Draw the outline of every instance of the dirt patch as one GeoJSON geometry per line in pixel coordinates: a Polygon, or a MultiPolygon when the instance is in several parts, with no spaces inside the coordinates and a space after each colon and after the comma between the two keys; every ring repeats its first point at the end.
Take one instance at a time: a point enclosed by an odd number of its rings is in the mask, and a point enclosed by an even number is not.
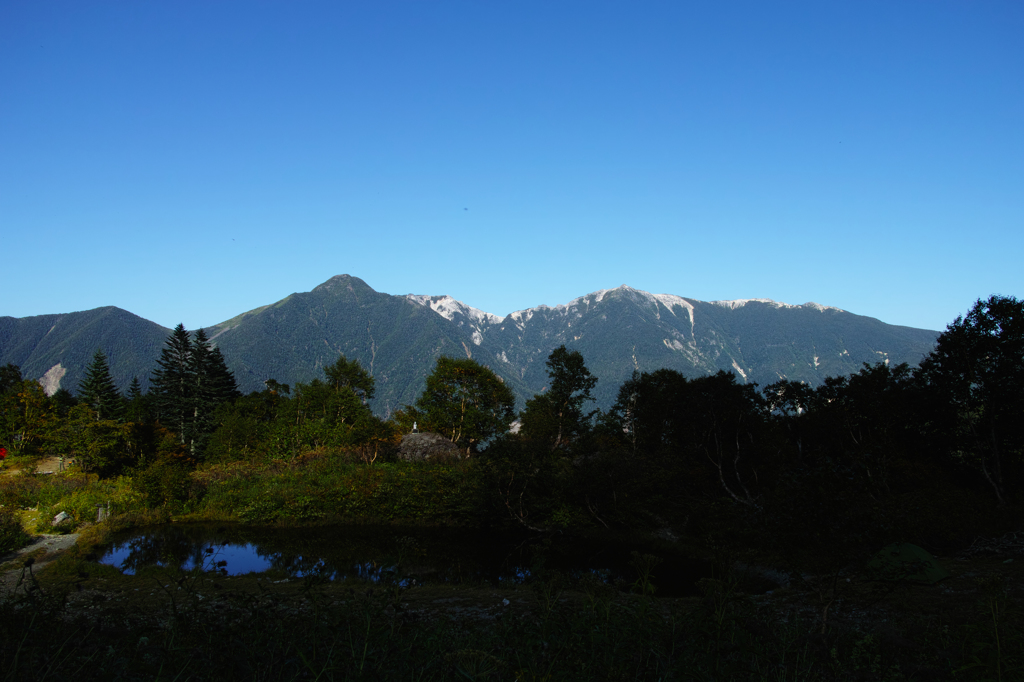
{"type": "Polygon", "coordinates": [[[78,533],[62,535],[43,535],[35,536],[30,544],[18,550],[0,558],[0,587],[11,588],[16,584],[24,566],[24,562],[31,557],[34,561],[32,571],[37,571],[59,557],[67,550],[76,544],[78,537],[78,533]]]}
{"type": "MultiPolygon", "coordinates": [[[[53,474],[61,471],[61,458],[57,457],[45,457],[36,463],[35,473],[40,474],[53,474]]],[[[65,463],[63,468],[67,468],[67,463],[65,463]]]]}

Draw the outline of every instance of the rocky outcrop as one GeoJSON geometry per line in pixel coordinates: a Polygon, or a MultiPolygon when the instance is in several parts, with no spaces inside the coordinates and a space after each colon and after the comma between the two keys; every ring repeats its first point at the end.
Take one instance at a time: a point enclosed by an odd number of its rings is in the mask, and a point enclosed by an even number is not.
{"type": "Polygon", "coordinates": [[[38,380],[47,396],[52,396],[60,387],[61,380],[66,373],[66,370],[60,362],[52,367],[38,380]]]}
{"type": "Polygon", "coordinates": [[[398,455],[399,459],[406,461],[449,461],[461,459],[463,454],[456,444],[437,433],[423,432],[425,433],[411,433],[404,436],[400,446],[398,455]]]}

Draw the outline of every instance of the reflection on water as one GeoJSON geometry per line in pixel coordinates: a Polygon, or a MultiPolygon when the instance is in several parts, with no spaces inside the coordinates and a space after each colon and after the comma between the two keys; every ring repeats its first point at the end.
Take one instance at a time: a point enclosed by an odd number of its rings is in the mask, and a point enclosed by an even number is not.
{"type": "Polygon", "coordinates": [[[526,583],[558,576],[571,581],[589,579],[628,588],[638,580],[637,557],[643,553],[657,556],[649,576],[658,596],[679,596],[693,593],[696,580],[709,574],[709,567],[702,562],[630,542],[544,536],[538,537],[470,530],[351,526],[286,529],[210,524],[169,525],[137,530],[117,539],[100,561],[132,575],[144,567],[157,566],[175,570],[198,569],[232,575],[269,572],[287,579],[314,576],[335,581],[342,580],[410,586],[419,583],[526,583]]]}

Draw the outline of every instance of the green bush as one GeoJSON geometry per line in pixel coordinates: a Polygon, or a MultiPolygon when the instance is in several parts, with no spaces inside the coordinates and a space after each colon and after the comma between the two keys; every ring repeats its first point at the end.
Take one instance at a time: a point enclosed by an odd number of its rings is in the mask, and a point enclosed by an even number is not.
{"type": "Polygon", "coordinates": [[[158,459],[136,471],[133,479],[134,487],[149,508],[166,505],[179,506],[189,499],[195,492],[188,464],[178,458],[165,456],[158,459]]]}
{"type": "Polygon", "coordinates": [[[229,471],[201,472],[198,477],[205,487],[202,502],[194,508],[195,512],[227,517],[234,516],[247,523],[261,524],[282,521],[314,521],[324,519],[372,519],[380,521],[412,521],[461,525],[477,525],[482,489],[477,468],[469,462],[454,466],[403,463],[368,466],[341,463],[336,459],[322,459],[304,466],[265,469],[258,471],[239,469],[229,471]]]}
{"type": "Polygon", "coordinates": [[[5,508],[0,508],[0,555],[20,548],[29,543],[29,536],[25,531],[19,519],[12,510],[5,508]]]}
{"type": "Polygon", "coordinates": [[[0,477],[0,507],[11,509],[34,507],[37,503],[44,485],[42,477],[29,475],[9,475],[0,477]]]}
{"type": "Polygon", "coordinates": [[[95,475],[62,476],[56,475],[46,477],[35,496],[35,504],[40,512],[36,527],[37,532],[54,532],[51,523],[53,516],[65,511],[73,520],[69,523],[62,524],[59,530],[66,532],[74,529],[80,524],[97,520],[97,507],[110,505],[115,514],[142,507],[141,499],[134,489],[131,479],[123,477],[101,480],[95,475]]]}

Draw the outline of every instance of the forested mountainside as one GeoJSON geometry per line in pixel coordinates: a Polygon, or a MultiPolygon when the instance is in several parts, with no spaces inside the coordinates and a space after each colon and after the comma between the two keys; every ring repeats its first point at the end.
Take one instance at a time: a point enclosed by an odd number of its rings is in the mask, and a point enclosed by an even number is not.
{"type": "MultiPolygon", "coordinates": [[[[357,277],[339,274],[309,292],[298,293],[205,329],[214,344],[221,349],[243,392],[261,390],[267,378],[290,384],[316,379],[341,354],[359,361],[377,380],[374,411],[386,415],[417,398],[438,356],[471,357],[495,370],[521,402],[546,388],[545,359],[559,345],[581,352],[599,382],[594,393],[601,408],[610,405],[619,386],[634,372],[670,368],[692,378],[722,370],[735,372],[743,381],[767,384],[785,378],[817,385],[827,376],[845,375],[880,361],[916,365],[933,348],[938,332],[886,324],[876,319],[817,304],[789,305],[761,299],[707,302],[666,294],[652,294],[624,286],[588,294],[563,305],[534,307],[499,318],[443,295],[393,295],[377,292],[357,277]]],[[[20,365],[25,375],[40,378],[50,372],[47,388],[61,386],[74,392],[97,347],[106,353],[116,385],[123,391],[136,375],[145,387],[169,330],[118,308],[107,307],[83,312],[22,318],[0,318],[0,362],[20,365]]]]}
{"type": "Polygon", "coordinates": [[[144,390],[148,387],[149,377],[170,330],[119,308],[108,306],[87,311],[16,318],[0,316],[0,366],[10,363],[20,367],[24,376],[42,380],[50,394],[60,386],[75,393],[97,349],[102,349],[110,359],[111,374],[117,388],[124,392],[136,375],[144,390]]]}

